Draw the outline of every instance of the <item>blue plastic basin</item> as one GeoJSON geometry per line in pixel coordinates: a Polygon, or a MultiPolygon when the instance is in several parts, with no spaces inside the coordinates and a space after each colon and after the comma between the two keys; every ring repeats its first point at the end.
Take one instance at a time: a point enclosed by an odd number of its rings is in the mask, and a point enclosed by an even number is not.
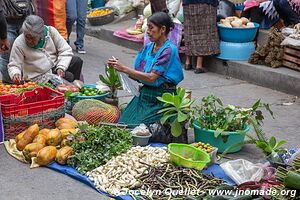
{"type": "Polygon", "coordinates": [[[255,47],[254,42],[242,43],[237,43],[225,42],[221,41],[220,44],[220,54],[216,57],[225,60],[231,60],[244,61],[248,61],[248,60],[251,55],[255,50],[255,47]]]}
{"type": "MultiPolygon", "coordinates": [[[[91,99],[104,100],[109,94],[109,92],[99,95],[93,96],[75,96],[75,100],[76,98],[79,102],[79,100],[87,99],[91,99]]],[[[92,84],[85,84],[84,87],[92,88],[96,88],[96,86],[92,84]]]]}
{"type": "Polygon", "coordinates": [[[217,23],[217,24],[221,41],[228,42],[240,43],[251,42],[255,39],[255,37],[260,25],[258,23],[254,23],[255,27],[251,28],[235,28],[225,27],[220,25],[220,22],[217,23]]]}

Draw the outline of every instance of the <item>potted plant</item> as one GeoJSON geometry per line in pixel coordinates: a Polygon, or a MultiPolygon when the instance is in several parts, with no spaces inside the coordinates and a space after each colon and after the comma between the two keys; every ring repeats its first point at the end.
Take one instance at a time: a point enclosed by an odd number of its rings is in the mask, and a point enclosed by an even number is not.
{"type": "Polygon", "coordinates": [[[195,101],[189,98],[188,99],[189,93],[187,93],[185,89],[178,87],[176,90],[176,94],[166,93],[163,94],[162,97],[157,97],[158,100],[164,103],[164,107],[167,107],[159,111],[158,113],[163,113],[163,118],[162,116],[161,123],[163,124],[170,123],[171,129],[171,133],[173,137],[173,141],[169,141],[172,142],[178,142],[187,143],[187,128],[186,128],[189,121],[190,120],[191,106],[194,102],[195,101]],[[180,138],[178,137],[183,136],[180,138]]]}
{"type": "MultiPolygon", "coordinates": [[[[259,100],[253,104],[251,108],[242,108],[238,106],[229,105],[224,107],[221,99],[213,95],[208,96],[203,98],[201,107],[196,107],[193,111],[192,117],[195,137],[195,142],[201,142],[208,143],[213,146],[218,148],[218,152],[223,152],[230,147],[236,144],[239,144],[243,142],[247,133],[250,129],[249,124],[253,124],[250,122],[254,122],[259,125],[261,124],[264,118],[261,111],[257,109],[263,107],[270,112],[271,115],[274,116],[268,104],[262,104],[259,100]]],[[[229,153],[237,152],[237,151],[241,150],[241,145],[235,147],[228,150],[229,153]]]]}
{"type": "Polygon", "coordinates": [[[222,156],[232,149],[245,144],[252,144],[256,145],[257,148],[261,149],[264,154],[269,162],[275,167],[281,166],[285,166],[285,164],[281,156],[281,153],[285,153],[287,151],[282,148],[282,147],[286,142],[286,140],[281,140],[277,142],[277,140],[273,135],[272,137],[268,139],[263,131],[256,121],[250,119],[249,122],[254,129],[255,133],[255,137],[247,134],[246,137],[248,139],[240,143],[234,145],[230,147],[223,152],[222,156]]]}
{"type": "Polygon", "coordinates": [[[105,84],[110,88],[111,93],[110,97],[107,97],[105,101],[110,104],[117,106],[118,106],[118,102],[117,91],[118,89],[122,89],[122,86],[119,77],[118,73],[115,69],[110,67],[107,65],[105,65],[105,71],[106,77],[100,74],[99,77],[100,81],[105,84]]]}

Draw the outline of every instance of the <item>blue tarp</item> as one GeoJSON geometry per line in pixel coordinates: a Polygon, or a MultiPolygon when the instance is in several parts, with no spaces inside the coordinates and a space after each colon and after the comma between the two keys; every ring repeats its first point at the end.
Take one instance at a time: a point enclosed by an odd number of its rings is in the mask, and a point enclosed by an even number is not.
{"type": "MultiPolygon", "coordinates": [[[[67,175],[89,186],[93,188],[100,193],[107,196],[114,198],[118,200],[133,200],[133,199],[130,195],[116,196],[112,196],[105,192],[101,190],[95,188],[94,183],[89,180],[87,176],[80,174],[75,168],[58,164],[58,163],[55,162],[47,166],[49,168],[56,171],[67,175]]],[[[211,164],[207,169],[202,171],[203,173],[208,174],[221,179],[227,182],[228,184],[235,185],[235,184],[224,172],[221,167],[217,164],[211,164]]],[[[152,143],[154,144],[150,144],[150,146],[157,147],[167,147],[167,145],[156,143],[152,143]]]]}

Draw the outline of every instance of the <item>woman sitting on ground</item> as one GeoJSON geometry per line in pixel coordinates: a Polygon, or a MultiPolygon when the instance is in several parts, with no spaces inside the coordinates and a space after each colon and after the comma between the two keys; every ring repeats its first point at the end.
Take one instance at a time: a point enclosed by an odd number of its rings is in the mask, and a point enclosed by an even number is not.
{"type": "Polygon", "coordinates": [[[25,20],[22,26],[23,33],[17,37],[12,47],[10,59],[8,66],[8,70],[10,77],[13,81],[15,83],[19,84],[21,80],[28,81],[43,82],[47,82],[49,78],[49,74],[55,73],[69,81],[79,80],[83,62],[79,57],[73,56],[72,49],[54,27],[50,26],[45,26],[43,19],[38,16],[30,15],[25,20]]]}
{"type": "Polygon", "coordinates": [[[299,19],[300,9],[300,1],[298,0],[273,0],[274,7],[275,7],[280,17],[284,22],[285,26],[293,26],[299,23],[300,23],[300,17],[299,19]]]}
{"type": "Polygon", "coordinates": [[[247,0],[244,4],[245,6],[243,11],[241,15],[241,17],[245,17],[251,20],[251,22],[255,22],[261,24],[265,16],[262,9],[259,5],[263,2],[267,1],[269,0],[247,0]]]}
{"type": "Polygon", "coordinates": [[[118,123],[124,123],[128,125],[135,126],[142,123],[149,125],[160,121],[162,115],[157,112],[163,108],[163,103],[157,100],[157,97],[162,96],[162,94],[167,92],[171,93],[175,93],[176,85],[183,80],[183,73],[177,48],[167,39],[171,28],[173,27],[173,23],[169,15],[163,12],[157,12],[148,18],[148,24],[147,33],[151,42],[142,49],[138,54],[135,61],[134,69],[131,68],[124,65],[117,59],[109,59],[108,64],[112,67],[121,72],[128,74],[133,79],[143,84],[143,86],[140,90],[140,95],[132,100],[121,115],[118,123]]]}

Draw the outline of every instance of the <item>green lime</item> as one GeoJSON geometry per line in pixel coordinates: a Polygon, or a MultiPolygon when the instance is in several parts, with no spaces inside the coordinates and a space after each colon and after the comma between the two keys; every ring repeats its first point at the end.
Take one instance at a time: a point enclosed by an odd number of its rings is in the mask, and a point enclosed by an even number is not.
{"type": "Polygon", "coordinates": [[[82,94],[81,96],[86,96],[86,94],[82,94]]]}

